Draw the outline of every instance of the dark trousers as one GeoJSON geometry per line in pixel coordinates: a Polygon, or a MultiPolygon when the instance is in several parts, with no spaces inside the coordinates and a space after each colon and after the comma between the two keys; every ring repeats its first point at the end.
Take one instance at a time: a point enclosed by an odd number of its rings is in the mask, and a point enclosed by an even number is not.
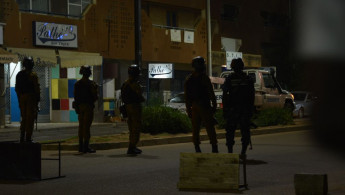
{"type": "Polygon", "coordinates": [[[79,126],[78,131],[78,135],[80,139],[84,139],[84,141],[88,141],[90,138],[90,129],[93,119],[93,106],[88,104],[80,104],[79,107],[80,113],[78,114],[79,126]]]}
{"type": "Polygon", "coordinates": [[[247,114],[229,114],[229,117],[227,118],[226,131],[226,145],[229,146],[233,146],[235,143],[234,139],[235,133],[236,130],[238,125],[240,125],[240,127],[242,138],[241,137],[242,147],[246,148],[249,144],[250,140],[250,122],[251,116],[247,114]]]}
{"type": "Polygon", "coordinates": [[[142,107],[140,103],[136,103],[132,104],[126,104],[126,107],[128,118],[127,122],[130,134],[129,137],[129,148],[135,148],[140,139],[140,134],[142,127],[142,107]]]}
{"type": "Polygon", "coordinates": [[[193,141],[194,145],[199,145],[200,143],[200,131],[201,121],[204,124],[209,138],[210,140],[210,144],[217,144],[217,140],[216,135],[214,124],[213,113],[211,109],[211,107],[202,106],[195,102],[193,102],[192,107],[192,121],[193,141]]]}
{"type": "Polygon", "coordinates": [[[32,136],[34,126],[34,122],[36,117],[37,111],[37,102],[34,94],[21,94],[19,100],[19,104],[21,115],[21,124],[20,128],[21,134],[21,139],[25,138],[23,137],[25,136],[27,140],[30,140],[32,136]]]}

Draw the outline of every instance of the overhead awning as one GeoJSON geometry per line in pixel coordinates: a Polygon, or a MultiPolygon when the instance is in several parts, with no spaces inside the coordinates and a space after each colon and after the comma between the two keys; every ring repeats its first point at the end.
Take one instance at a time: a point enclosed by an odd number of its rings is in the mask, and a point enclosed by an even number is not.
{"type": "Polygon", "coordinates": [[[53,65],[60,64],[62,68],[79,67],[85,65],[96,66],[100,66],[102,63],[102,57],[99,53],[79,52],[70,51],[62,50],[57,50],[57,52],[52,49],[35,49],[13,48],[8,48],[13,53],[18,54],[19,60],[21,60],[25,57],[31,56],[38,65],[42,64],[43,65],[53,65]],[[59,57],[59,61],[57,57],[59,57]]]}
{"type": "Polygon", "coordinates": [[[69,68],[70,67],[79,67],[85,65],[96,66],[100,66],[102,63],[102,55],[101,57],[99,53],[77,52],[69,51],[62,50],[59,50],[59,54],[61,61],[61,67],[69,68]]]}
{"type": "Polygon", "coordinates": [[[5,50],[1,48],[0,49],[0,62],[1,64],[12,63],[10,62],[17,63],[18,61],[18,56],[5,50]]]}
{"type": "Polygon", "coordinates": [[[49,65],[54,66],[57,64],[57,60],[55,52],[55,50],[51,49],[36,49],[18,48],[8,48],[8,51],[12,52],[10,53],[17,54],[20,62],[21,61],[25,58],[23,57],[32,57],[36,65],[49,65]]]}

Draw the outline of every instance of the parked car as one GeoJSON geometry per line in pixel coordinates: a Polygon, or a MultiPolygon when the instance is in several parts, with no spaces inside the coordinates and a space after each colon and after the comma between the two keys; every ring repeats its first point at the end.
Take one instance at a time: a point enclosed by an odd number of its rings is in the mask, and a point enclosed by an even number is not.
{"type": "Polygon", "coordinates": [[[305,91],[295,91],[291,93],[294,95],[294,99],[296,106],[295,111],[294,109],[293,115],[297,117],[302,118],[311,114],[313,104],[314,104],[316,99],[317,99],[311,92],[305,91]]]}
{"type": "Polygon", "coordinates": [[[169,100],[166,106],[176,109],[184,113],[186,113],[185,98],[183,91],[182,93],[180,93],[175,96],[171,99],[169,100]]]}

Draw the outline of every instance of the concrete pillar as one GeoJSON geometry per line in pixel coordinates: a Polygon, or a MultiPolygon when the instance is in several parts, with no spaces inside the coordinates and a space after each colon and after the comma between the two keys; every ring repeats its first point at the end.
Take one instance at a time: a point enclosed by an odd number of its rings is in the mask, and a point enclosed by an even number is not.
{"type": "Polygon", "coordinates": [[[328,191],[328,187],[327,174],[295,174],[294,178],[295,194],[298,195],[327,195],[328,191]]]}
{"type": "Polygon", "coordinates": [[[0,64],[0,94],[1,92],[0,99],[0,128],[4,128],[5,126],[5,111],[6,105],[5,107],[6,102],[5,97],[5,93],[3,93],[5,90],[5,84],[4,75],[5,77],[4,70],[4,64],[0,64]]]}

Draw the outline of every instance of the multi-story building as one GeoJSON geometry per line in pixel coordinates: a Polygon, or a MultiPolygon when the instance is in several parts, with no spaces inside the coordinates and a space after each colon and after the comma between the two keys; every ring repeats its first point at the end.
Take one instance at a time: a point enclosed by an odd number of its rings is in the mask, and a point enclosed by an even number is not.
{"type": "MultiPolygon", "coordinates": [[[[18,55],[20,61],[26,56],[32,56],[37,64],[35,68],[40,80],[42,101],[40,106],[39,121],[66,122],[72,122],[77,121],[77,116],[71,106],[73,98],[73,87],[76,80],[80,78],[79,69],[81,65],[90,65],[93,69],[92,77],[100,86],[100,99],[97,103],[95,117],[97,121],[102,121],[104,116],[114,115],[116,94],[127,77],[127,67],[135,61],[135,0],[2,0],[0,4],[0,24],[3,35],[0,45],[4,50],[18,55]]],[[[142,70],[142,82],[149,101],[155,98],[155,94],[159,94],[167,99],[176,93],[183,91],[183,85],[185,78],[192,70],[190,63],[193,57],[200,56],[207,58],[207,31],[206,10],[207,0],[141,0],[142,70]]],[[[211,8],[212,75],[216,76],[220,74],[223,66],[231,62],[232,57],[242,56],[246,65],[251,67],[266,66],[276,66],[279,71],[286,70],[289,50],[289,0],[242,1],[236,0],[210,0],[211,8]]],[[[20,117],[17,99],[14,89],[16,73],[20,70],[21,64],[6,63],[4,71],[6,87],[5,91],[7,102],[1,107],[6,109],[7,121],[19,121],[20,117]]]]}
{"type": "MultiPolygon", "coordinates": [[[[127,77],[127,67],[134,62],[135,53],[134,20],[134,0],[38,0],[2,0],[0,7],[0,23],[4,23],[2,48],[19,56],[19,61],[26,56],[32,56],[36,64],[35,69],[40,78],[42,100],[40,106],[39,121],[66,122],[72,122],[77,121],[77,116],[71,106],[74,83],[80,78],[79,69],[81,65],[91,65],[93,69],[93,78],[100,86],[100,99],[96,106],[95,116],[97,121],[102,121],[104,115],[114,115],[116,92],[127,77]]],[[[207,45],[205,8],[206,4],[204,0],[175,1],[165,0],[142,0],[142,62],[144,87],[146,92],[164,91],[168,94],[182,91],[185,77],[191,70],[190,62],[194,56],[206,56],[206,49],[207,45]],[[165,78],[155,79],[160,76],[147,73],[161,72],[172,70],[171,78],[165,78]]],[[[7,99],[6,108],[7,121],[20,121],[20,114],[16,94],[14,90],[16,73],[20,70],[21,64],[7,63],[5,67],[5,80],[7,84],[6,95],[7,99]]]]}
{"type": "MultiPolygon", "coordinates": [[[[280,81],[288,82],[288,79],[284,73],[288,73],[291,66],[289,64],[290,50],[292,43],[290,31],[291,15],[291,0],[267,0],[261,1],[249,0],[245,1],[237,0],[211,0],[212,28],[212,52],[213,60],[217,60],[224,61],[224,56],[228,55],[227,64],[231,62],[231,56],[241,55],[247,67],[274,66],[277,68],[277,76],[280,81]]],[[[218,67],[214,71],[221,71],[218,67]]]]}

